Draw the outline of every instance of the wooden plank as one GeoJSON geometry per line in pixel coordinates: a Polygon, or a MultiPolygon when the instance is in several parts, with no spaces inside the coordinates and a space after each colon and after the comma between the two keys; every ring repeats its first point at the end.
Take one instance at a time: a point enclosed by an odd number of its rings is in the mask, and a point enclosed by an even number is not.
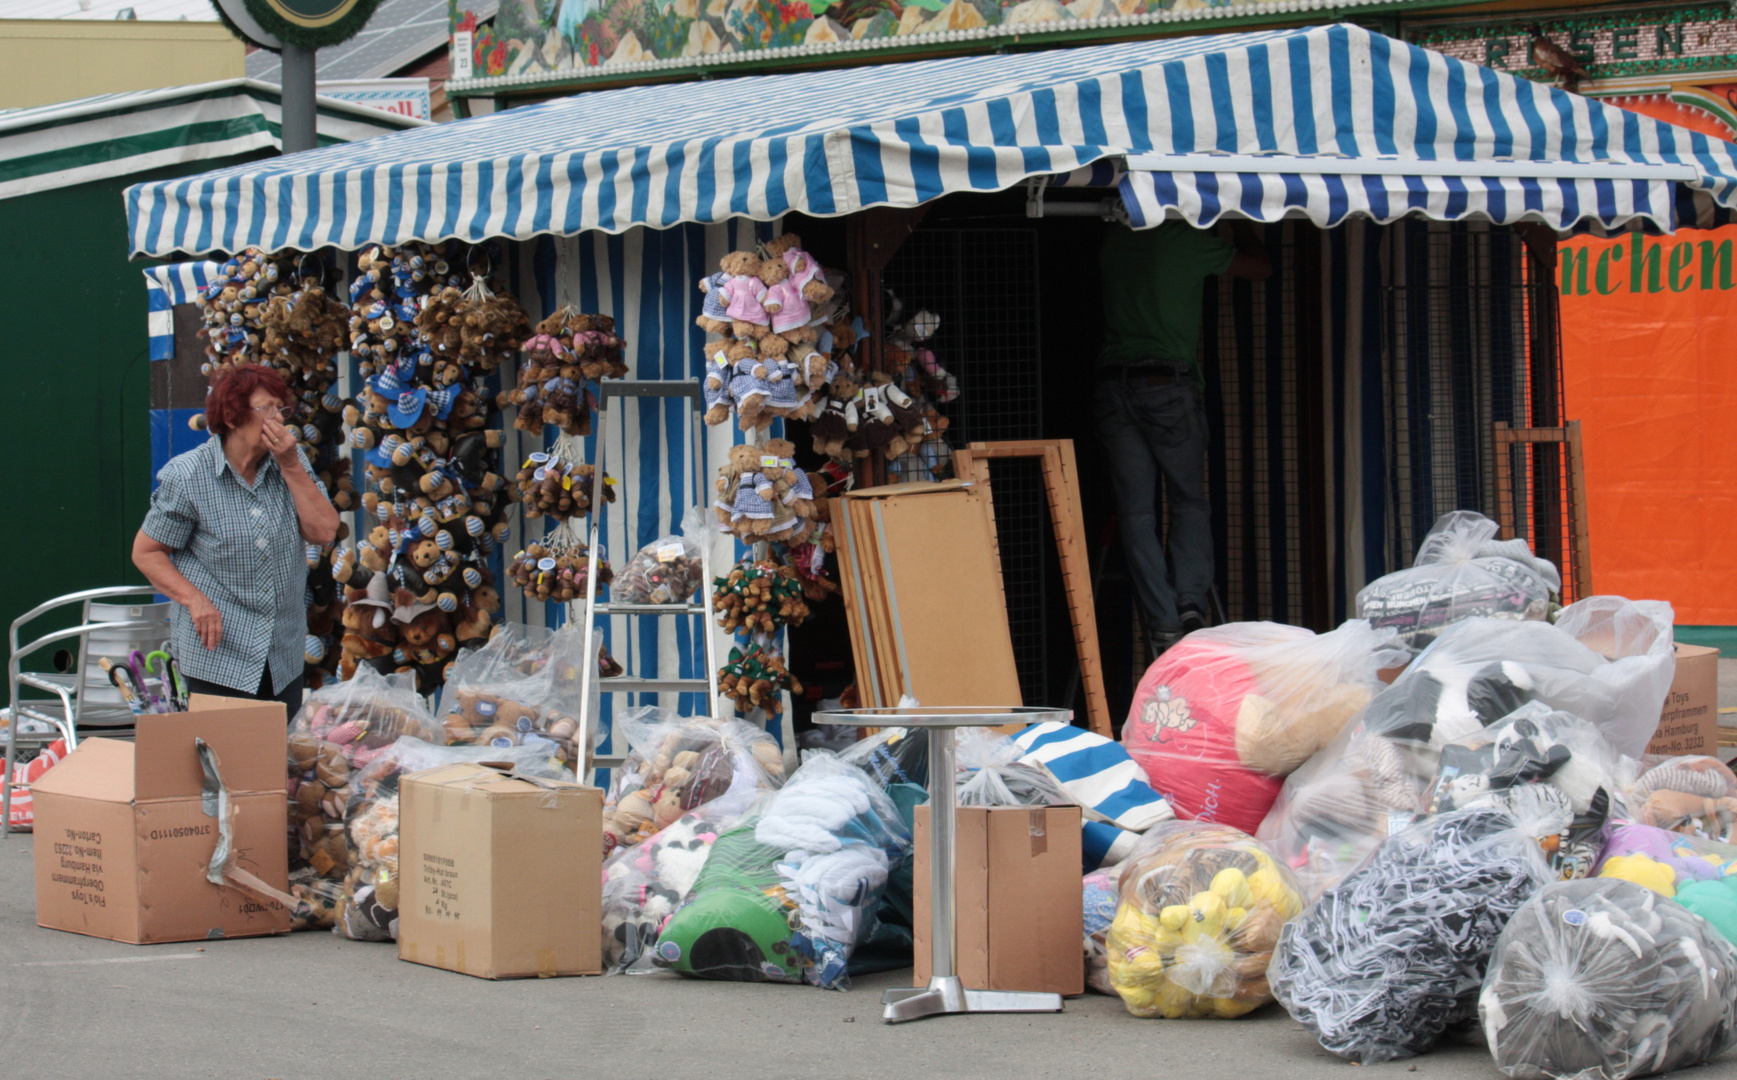
{"type": "Polygon", "coordinates": [[[1589,526],[1589,511],[1583,455],[1581,424],[1576,420],[1566,424],[1566,441],[1569,459],[1570,487],[1573,506],[1573,563],[1576,601],[1594,596],[1590,555],[1589,526]]]}
{"type": "Polygon", "coordinates": [[[856,531],[847,517],[848,507],[843,499],[830,499],[832,520],[840,526],[836,539],[836,556],[838,560],[841,590],[846,610],[859,698],[865,707],[877,704],[878,686],[872,682],[869,646],[867,638],[865,584],[858,569],[855,549],[856,531]]]}
{"type": "Polygon", "coordinates": [[[1513,516],[1512,437],[1512,430],[1506,422],[1498,421],[1493,426],[1493,436],[1495,455],[1498,539],[1512,539],[1516,534],[1513,516]]]}

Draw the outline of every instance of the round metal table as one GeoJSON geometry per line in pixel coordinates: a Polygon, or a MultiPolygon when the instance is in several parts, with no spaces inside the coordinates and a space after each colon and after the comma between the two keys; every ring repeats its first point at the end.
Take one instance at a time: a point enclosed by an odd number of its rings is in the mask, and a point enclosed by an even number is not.
{"type": "Polygon", "coordinates": [[[814,723],[845,726],[922,728],[931,730],[928,778],[930,816],[931,978],[927,986],[887,990],[883,995],[883,1017],[889,1024],[945,1014],[980,1012],[1062,1012],[1062,997],[1054,993],[1000,991],[965,988],[956,973],[955,826],[955,731],[960,728],[1072,721],[1072,710],[1022,706],[915,706],[819,711],[813,714],[814,723]]]}

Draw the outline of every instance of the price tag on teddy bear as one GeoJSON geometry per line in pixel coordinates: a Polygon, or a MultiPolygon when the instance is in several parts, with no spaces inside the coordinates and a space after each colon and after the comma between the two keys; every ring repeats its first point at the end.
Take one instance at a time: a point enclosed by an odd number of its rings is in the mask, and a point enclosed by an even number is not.
{"type": "Polygon", "coordinates": [[[681,543],[672,543],[659,546],[654,553],[659,563],[668,563],[682,556],[684,549],[681,543]]]}
{"type": "Polygon", "coordinates": [[[760,460],[760,464],[762,468],[776,468],[781,466],[781,459],[775,456],[762,456],[760,460]]]}

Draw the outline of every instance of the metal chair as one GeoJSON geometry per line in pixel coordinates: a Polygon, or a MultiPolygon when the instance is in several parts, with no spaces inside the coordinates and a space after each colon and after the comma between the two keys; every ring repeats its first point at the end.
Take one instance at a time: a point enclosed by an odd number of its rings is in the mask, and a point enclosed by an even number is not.
{"type": "Polygon", "coordinates": [[[68,751],[76,748],[80,728],[97,727],[116,734],[130,734],[135,718],[128,706],[89,702],[86,695],[90,657],[88,639],[92,632],[137,631],[160,631],[163,641],[169,637],[169,624],[167,619],[91,622],[91,604],[128,596],[155,596],[153,586],[102,587],[57,597],[23,614],[10,625],[8,679],[11,721],[6,728],[4,771],[0,775],[0,836],[9,835],[13,772],[19,743],[42,745],[53,740],[47,733],[20,733],[21,724],[26,718],[51,725],[66,742],[68,751]],[[24,660],[48,646],[77,640],[76,667],[69,673],[26,672],[22,668],[24,660]],[[25,626],[47,614],[75,604],[79,605],[79,624],[46,634],[20,646],[20,632],[25,626]],[[20,693],[26,690],[45,695],[24,700],[20,693]]]}

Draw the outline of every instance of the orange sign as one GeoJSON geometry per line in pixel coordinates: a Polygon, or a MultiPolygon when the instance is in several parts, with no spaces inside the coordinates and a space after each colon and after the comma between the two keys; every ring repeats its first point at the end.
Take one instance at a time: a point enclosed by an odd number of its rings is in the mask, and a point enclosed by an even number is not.
{"type": "Polygon", "coordinates": [[[1594,589],[1599,593],[1669,600],[1683,625],[1737,625],[1737,434],[1731,427],[1737,408],[1737,226],[1658,237],[1630,234],[1611,240],[1581,238],[1561,243],[1559,259],[1567,417],[1582,420],[1590,516],[1590,541],[1594,589]]]}

